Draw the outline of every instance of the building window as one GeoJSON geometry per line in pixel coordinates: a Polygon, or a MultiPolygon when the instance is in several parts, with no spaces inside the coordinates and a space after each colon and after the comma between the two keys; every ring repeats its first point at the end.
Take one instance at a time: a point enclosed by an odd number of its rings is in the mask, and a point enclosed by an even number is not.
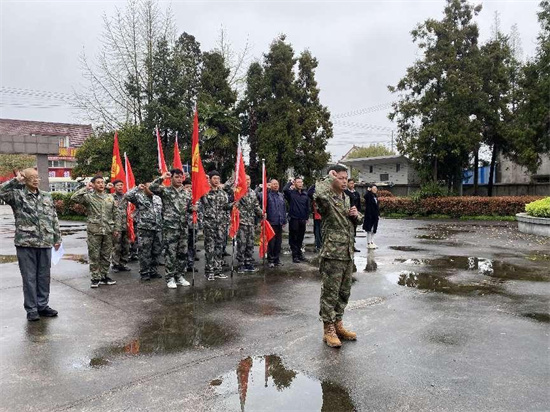
{"type": "Polygon", "coordinates": [[[388,181],[389,179],[389,174],[385,173],[384,174],[380,174],[380,181],[383,182],[388,181]]]}
{"type": "Polygon", "coordinates": [[[369,173],[373,173],[374,170],[372,169],[374,169],[372,165],[370,165],[369,168],[369,173]]]}
{"type": "Polygon", "coordinates": [[[399,172],[400,170],[400,165],[401,167],[400,163],[396,163],[396,172],[399,172]]]}
{"type": "Polygon", "coordinates": [[[550,175],[537,175],[539,176],[534,176],[533,179],[534,183],[550,183],[550,175]]]}
{"type": "Polygon", "coordinates": [[[62,148],[68,148],[69,146],[69,137],[67,136],[62,136],[64,137],[59,137],[59,147],[62,148]]]}

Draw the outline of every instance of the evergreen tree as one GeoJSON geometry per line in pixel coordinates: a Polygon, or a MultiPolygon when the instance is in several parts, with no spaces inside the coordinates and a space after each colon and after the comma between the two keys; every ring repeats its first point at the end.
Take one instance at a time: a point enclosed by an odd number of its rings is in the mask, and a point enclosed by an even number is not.
{"type": "Polygon", "coordinates": [[[299,122],[301,130],[301,137],[296,149],[297,160],[295,169],[298,174],[303,175],[307,184],[313,183],[314,172],[322,169],[327,163],[331,156],[326,150],[327,140],[333,137],[332,123],[330,119],[330,111],[320,103],[319,94],[320,90],[315,79],[315,70],[318,65],[318,60],[307,50],[300,55],[298,62],[297,99],[299,106],[299,122]]]}

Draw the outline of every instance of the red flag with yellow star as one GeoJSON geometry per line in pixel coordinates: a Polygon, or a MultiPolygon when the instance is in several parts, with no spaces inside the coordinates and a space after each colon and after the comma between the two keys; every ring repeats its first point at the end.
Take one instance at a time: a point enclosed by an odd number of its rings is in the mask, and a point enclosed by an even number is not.
{"type": "MultiPolygon", "coordinates": [[[[191,175],[192,181],[192,204],[195,205],[199,200],[203,196],[210,191],[210,185],[206,176],[202,163],[199,147],[198,117],[198,113],[195,109],[192,138],[192,171],[191,175]]],[[[196,224],[197,215],[195,211],[193,213],[193,220],[196,224]]]]}
{"type": "MultiPolygon", "coordinates": [[[[115,180],[121,180],[124,185],[124,192],[127,192],[126,179],[122,162],[120,155],[118,138],[118,134],[119,133],[115,132],[114,140],[112,161],[111,172],[111,182],[115,180]]],[[[114,193],[114,188],[112,188],[110,193],[114,193]]]]}

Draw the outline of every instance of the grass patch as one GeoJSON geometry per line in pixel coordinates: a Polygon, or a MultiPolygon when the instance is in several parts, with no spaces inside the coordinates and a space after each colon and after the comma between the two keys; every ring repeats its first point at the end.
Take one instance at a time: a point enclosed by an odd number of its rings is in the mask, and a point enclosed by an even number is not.
{"type": "Polygon", "coordinates": [[[75,221],[86,221],[87,216],[73,215],[62,215],[58,217],[60,219],[58,220],[75,221]]]}

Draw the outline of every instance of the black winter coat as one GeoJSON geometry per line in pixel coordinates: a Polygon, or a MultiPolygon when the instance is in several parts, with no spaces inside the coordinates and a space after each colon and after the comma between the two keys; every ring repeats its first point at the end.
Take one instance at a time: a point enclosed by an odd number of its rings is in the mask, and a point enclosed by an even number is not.
{"type": "Polygon", "coordinates": [[[364,218],[363,229],[368,232],[372,231],[376,234],[379,218],[379,208],[378,199],[376,195],[370,191],[367,191],[364,198],[366,204],[364,218]]]}

